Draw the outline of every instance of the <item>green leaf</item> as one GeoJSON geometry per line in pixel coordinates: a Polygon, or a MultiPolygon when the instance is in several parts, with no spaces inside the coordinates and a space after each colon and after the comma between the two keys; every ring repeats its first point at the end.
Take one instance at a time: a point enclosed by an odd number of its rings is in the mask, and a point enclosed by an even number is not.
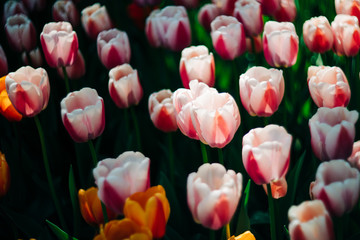
{"type": "Polygon", "coordinates": [[[67,240],[71,239],[73,240],[77,240],[77,238],[72,237],[61,229],[59,227],[48,220],[46,218],[46,223],[47,223],[49,227],[59,240],[67,240]]]}
{"type": "Polygon", "coordinates": [[[248,203],[250,190],[251,180],[249,179],[244,191],[244,196],[241,201],[240,204],[241,204],[237,222],[236,231],[236,235],[240,234],[246,231],[246,230],[250,230],[250,220],[247,211],[247,205],[248,203]]]}
{"type": "Polygon", "coordinates": [[[73,211],[74,229],[74,234],[75,236],[78,235],[79,231],[79,226],[80,222],[79,221],[80,217],[78,197],[77,192],[77,188],[76,188],[74,175],[72,165],[70,165],[69,176],[69,191],[72,205],[73,211]]]}

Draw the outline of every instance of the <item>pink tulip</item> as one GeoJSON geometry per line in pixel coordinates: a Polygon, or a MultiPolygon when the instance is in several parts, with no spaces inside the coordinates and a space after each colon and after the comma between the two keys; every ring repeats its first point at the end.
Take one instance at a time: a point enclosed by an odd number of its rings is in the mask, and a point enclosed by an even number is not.
{"type": "Polygon", "coordinates": [[[245,32],[242,24],[234,17],[221,15],[215,18],[215,19],[211,24],[211,36],[213,45],[217,53],[224,59],[228,60],[232,60],[237,57],[244,53],[246,49],[245,32]]]}
{"type": "Polygon", "coordinates": [[[206,163],[199,167],[198,171],[190,174],[187,179],[187,202],[193,217],[196,222],[201,224],[205,227],[216,230],[229,223],[234,214],[241,196],[242,186],[242,177],[241,173],[236,173],[232,170],[227,171],[223,166],[217,163],[210,164],[206,163]]]}
{"type": "Polygon", "coordinates": [[[143,94],[142,86],[141,86],[138,75],[137,70],[132,69],[132,67],[128,64],[124,64],[114,68],[109,71],[109,82],[108,87],[110,95],[112,99],[119,108],[127,108],[132,105],[137,105],[142,98],[143,94]]]}
{"type": "Polygon", "coordinates": [[[91,6],[89,6],[82,10],[81,15],[81,19],[83,27],[88,36],[93,39],[96,39],[99,33],[105,30],[109,30],[109,29],[113,28],[113,24],[109,16],[105,6],[100,6],[100,3],[96,3],[91,6]]]}
{"type": "Polygon", "coordinates": [[[16,72],[10,72],[7,76],[5,80],[6,88],[10,100],[17,111],[21,114],[26,117],[32,117],[36,115],[46,108],[49,100],[50,92],[50,86],[47,72],[43,68],[39,68],[35,69],[29,66],[19,68],[16,72]]]}
{"type": "Polygon", "coordinates": [[[247,37],[246,40],[246,51],[250,52],[251,53],[259,53],[263,50],[262,46],[262,42],[261,35],[256,36],[252,37],[247,37]]]}
{"type": "Polygon", "coordinates": [[[180,61],[180,74],[184,88],[189,88],[189,82],[192,80],[197,79],[198,81],[206,83],[208,86],[212,87],[215,82],[215,64],[213,54],[209,52],[207,47],[202,45],[197,46],[193,46],[183,49],[180,61]]]}
{"type": "Polygon", "coordinates": [[[263,48],[265,58],[269,65],[274,67],[278,67],[282,66],[286,67],[290,67],[296,63],[299,46],[299,39],[296,33],[294,25],[290,22],[283,22],[267,21],[264,27],[263,40],[263,48]]]}
{"type": "Polygon", "coordinates": [[[337,55],[354,56],[358,54],[360,47],[360,30],[358,20],[357,18],[353,16],[340,14],[336,16],[334,20],[331,24],[334,36],[334,43],[333,47],[334,51],[337,55]]]}
{"type": "Polygon", "coordinates": [[[163,47],[169,49],[173,51],[180,51],[191,44],[191,34],[190,25],[188,17],[186,10],[183,6],[167,6],[161,10],[157,9],[151,12],[150,16],[146,20],[146,26],[145,31],[148,40],[150,44],[154,47],[163,47]]]}
{"type": "Polygon", "coordinates": [[[303,38],[306,45],[309,49],[310,51],[319,53],[323,53],[331,49],[334,41],[332,29],[329,23],[327,18],[323,16],[318,16],[320,17],[314,17],[309,20],[305,21],[303,25],[303,38]]]}
{"type": "Polygon", "coordinates": [[[353,146],[352,154],[351,155],[347,160],[351,165],[352,166],[356,168],[360,171],[360,141],[358,141],[354,143],[353,146]]]}
{"type": "Polygon", "coordinates": [[[295,20],[297,12],[296,6],[294,0],[280,0],[280,7],[275,11],[274,16],[275,20],[281,22],[292,22],[295,20]]]}
{"type": "MultiPolygon", "coordinates": [[[[286,179],[287,178],[283,177],[278,180],[272,181],[270,183],[272,197],[275,199],[278,199],[283,197],[286,195],[288,186],[287,183],[286,179]]],[[[266,194],[268,194],[267,189],[267,185],[265,184],[263,184],[263,188],[264,188],[266,194]]]]}
{"type": "Polygon", "coordinates": [[[211,29],[211,23],[217,16],[221,15],[221,10],[214,4],[204,4],[200,9],[198,13],[198,20],[201,25],[206,29],[204,30],[210,31],[211,29]]]}
{"type": "Polygon", "coordinates": [[[29,12],[34,12],[34,11],[38,12],[43,10],[46,6],[46,0],[22,0],[22,2],[26,8],[27,8],[29,12]]]}
{"type": "Polygon", "coordinates": [[[245,73],[240,76],[239,84],[240,94],[241,100],[243,105],[250,115],[255,116],[255,115],[267,117],[272,115],[278,108],[284,95],[284,91],[285,85],[283,75],[281,70],[273,69],[267,69],[263,67],[252,67],[245,73]]]}
{"type": "Polygon", "coordinates": [[[28,54],[25,52],[22,53],[22,60],[25,65],[30,65],[33,67],[41,67],[43,64],[43,58],[40,49],[37,47],[29,52],[28,54]],[[30,56],[30,62],[29,60],[28,56],[29,58],[30,56]]]}
{"type": "Polygon", "coordinates": [[[343,71],[339,67],[311,66],[308,69],[308,83],[309,89],[311,96],[315,103],[319,107],[326,107],[330,108],[339,107],[345,107],[349,104],[351,94],[349,85],[346,77],[343,71]]]}
{"type": "Polygon", "coordinates": [[[263,14],[267,15],[271,15],[275,13],[280,7],[280,1],[282,0],[256,0],[261,3],[262,10],[263,14]]]}
{"type": "Polygon", "coordinates": [[[293,240],[335,240],[333,225],[331,218],[322,201],[316,200],[311,201],[306,201],[297,206],[292,206],[288,212],[289,222],[290,220],[289,227],[290,238],[293,240]]]}
{"type": "Polygon", "coordinates": [[[99,162],[93,172],[95,182],[98,187],[98,195],[101,201],[108,207],[117,213],[122,214],[126,198],[137,192],[143,192],[150,187],[150,159],[144,156],[142,153],[138,152],[127,151],[119,155],[116,159],[110,158],[105,159],[99,162]]]}
{"type": "Polygon", "coordinates": [[[236,0],[212,0],[212,3],[216,5],[221,11],[221,14],[228,15],[232,15],[232,14],[234,10],[236,0]]]}
{"type": "MultiPolygon", "coordinates": [[[[70,79],[78,79],[85,75],[85,70],[86,72],[85,66],[85,62],[82,54],[80,50],[78,50],[76,57],[73,64],[70,66],[65,67],[67,75],[70,79]]],[[[58,74],[62,77],[60,78],[64,78],[63,71],[63,69],[61,68],[57,68],[58,74]]]]}
{"type": "Polygon", "coordinates": [[[59,0],[54,3],[54,4],[52,8],[52,13],[53,19],[57,22],[63,21],[70,22],[74,27],[78,26],[79,22],[79,13],[74,3],[70,0],[59,0]]]}
{"type": "Polygon", "coordinates": [[[360,1],[358,0],[335,0],[335,5],[336,13],[339,14],[344,14],[351,15],[357,17],[360,22],[360,1]]]}
{"type": "Polygon", "coordinates": [[[311,136],[311,141],[312,149],[316,157],[322,161],[327,161],[333,159],[347,159],[351,155],[355,134],[355,124],[358,118],[358,112],[354,110],[349,112],[345,107],[328,108],[322,107],[317,109],[317,113],[309,120],[309,124],[311,136]]]}
{"type": "Polygon", "coordinates": [[[106,68],[110,69],[122,64],[130,62],[131,53],[129,40],[126,32],[120,31],[114,28],[115,29],[106,30],[99,33],[97,39],[97,49],[98,55],[101,61],[106,68]]]}
{"type": "Polygon", "coordinates": [[[7,38],[9,44],[15,51],[20,52],[26,51],[28,52],[32,50],[36,47],[36,31],[34,26],[30,19],[26,15],[22,14],[17,14],[8,18],[5,25],[5,30],[7,38]]]}
{"type": "Polygon", "coordinates": [[[235,8],[233,14],[243,25],[247,36],[256,36],[260,34],[263,30],[263,23],[261,5],[255,0],[238,0],[235,4],[235,8]]]}
{"type": "Polygon", "coordinates": [[[13,0],[9,0],[5,2],[3,12],[3,23],[5,23],[8,17],[18,14],[22,14],[27,15],[27,12],[22,2],[18,2],[13,0]]]}
{"type": "Polygon", "coordinates": [[[87,88],[83,88],[78,91],[70,92],[61,102],[61,114],[63,123],[68,132],[72,138],[76,142],[85,142],[89,140],[94,139],[100,135],[101,135],[105,127],[105,115],[104,104],[103,100],[97,93],[96,89],[87,88]]]}
{"type": "Polygon", "coordinates": [[[268,125],[263,128],[256,128],[251,130],[243,137],[242,158],[245,169],[253,181],[257,184],[268,184],[274,181],[277,181],[285,176],[288,170],[290,159],[290,152],[292,137],[283,127],[276,125],[268,125]]]}
{"type": "Polygon", "coordinates": [[[175,108],[173,104],[173,94],[170,90],[166,89],[167,90],[162,90],[158,92],[153,93],[149,96],[148,107],[151,119],[156,128],[157,128],[164,132],[169,132],[176,131],[178,127],[176,121],[176,113],[175,108]]]}
{"type": "Polygon", "coordinates": [[[0,76],[3,76],[7,74],[8,72],[8,65],[6,56],[1,45],[0,46],[0,76]]]}
{"type": "Polygon", "coordinates": [[[357,202],[359,196],[360,186],[360,173],[356,168],[352,168],[345,160],[331,160],[333,161],[325,162],[321,163],[318,168],[316,174],[316,180],[311,189],[313,195],[315,199],[322,200],[326,207],[329,212],[334,215],[339,217],[343,215],[343,214],[352,210],[357,202]]]}
{"type": "Polygon", "coordinates": [[[41,43],[45,58],[47,62],[50,67],[60,67],[72,65],[75,59],[78,49],[78,39],[75,31],[73,31],[71,24],[67,22],[50,22],[52,23],[45,24],[42,32],[40,36],[41,43]]]}

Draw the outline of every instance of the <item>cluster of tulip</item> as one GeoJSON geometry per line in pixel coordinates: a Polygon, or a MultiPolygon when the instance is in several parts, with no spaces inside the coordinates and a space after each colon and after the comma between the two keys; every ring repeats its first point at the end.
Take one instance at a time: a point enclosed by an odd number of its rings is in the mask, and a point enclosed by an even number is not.
{"type": "Polygon", "coordinates": [[[107,1],[91,5],[79,0],[59,0],[52,4],[44,0],[7,0],[3,6],[2,20],[6,41],[0,38],[0,130],[2,134],[0,145],[0,174],[0,222],[10,219],[12,228],[0,232],[0,238],[39,237],[44,233],[34,233],[15,220],[12,195],[17,196],[10,183],[10,176],[20,186],[20,159],[24,157],[33,160],[41,149],[43,163],[35,165],[42,171],[33,181],[47,181],[45,191],[35,200],[52,198],[50,213],[40,214],[40,225],[47,223],[52,233],[60,239],[91,238],[98,240],[125,239],[226,239],[230,240],[259,239],[328,239],[359,238],[360,140],[355,143],[360,103],[349,99],[359,91],[360,0],[331,0],[334,14],[328,16],[310,1],[284,0],[213,0],[209,3],[192,0],[161,1],[157,0],[107,1]],[[35,121],[39,137],[29,143],[25,138],[32,134],[31,130],[19,134],[17,125],[29,129],[32,125],[25,125],[32,117],[35,121]],[[50,157],[62,152],[71,159],[62,164],[69,176],[54,167],[50,157]],[[69,187],[70,197],[60,191],[56,176],[69,187]],[[62,209],[72,205],[74,227],[69,227],[69,214],[62,209]],[[87,225],[82,232],[78,223],[80,214],[87,225]],[[90,154],[82,150],[83,142],[88,144],[90,154]],[[249,191],[254,183],[264,189],[249,191]],[[44,118],[38,118],[41,112],[50,108],[44,118]],[[168,136],[168,147],[164,147],[163,136],[168,136]],[[200,141],[200,149],[193,147],[196,140],[200,141]],[[314,8],[320,16],[309,15],[314,8]],[[192,221],[185,227],[178,223],[192,221]],[[268,206],[262,201],[267,194],[268,206]],[[213,158],[216,149],[219,160],[213,158]],[[56,84],[57,77],[64,80],[56,84]],[[332,24],[327,20],[334,16],[332,24]],[[21,144],[30,146],[22,149],[21,144]],[[306,180],[300,181],[301,174],[306,180]],[[46,128],[41,127],[46,120],[46,128]]]}

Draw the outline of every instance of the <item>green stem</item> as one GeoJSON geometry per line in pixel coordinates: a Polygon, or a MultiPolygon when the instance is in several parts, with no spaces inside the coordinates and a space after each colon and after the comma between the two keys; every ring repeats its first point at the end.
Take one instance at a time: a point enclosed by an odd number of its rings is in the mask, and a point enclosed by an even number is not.
{"type": "Polygon", "coordinates": [[[71,92],[70,91],[68,76],[66,70],[65,66],[62,66],[62,69],[64,77],[65,85],[67,93],[71,92]]]}
{"type": "Polygon", "coordinates": [[[142,151],[141,142],[140,132],[139,127],[138,121],[136,115],[134,108],[135,107],[130,107],[131,114],[134,122],[135,131],[136,135],[136,138],[139,152],[140,151],[142,151]]]}
{"type": "Polygon", "coordinates": [[[269,208],[270,222],[271,240],[275,240],[277,239],[276,226],[275,219],[275,215],[274,200],[273,200],[271,188],[270,184],[271,183],[267,184],[267,192],[269,208]]]}
{"type": "Polygon", "coordinates": [[[210,240],[215,240],[215,231],[211,229],[209,231],[209,236],[210,240]]]}
{"type": "Polygon", "coordinates": [[[208,163],[208,158],[207,154],[206,145],[204,144],[200,141],[200,145],[203,159],[203,163],[208,163]]]}
{"type": "Polygon", "coordinates": [[[63,229],[68,233],[68,229],[63,215],[61,210],[59,201],[56,195],[56,193],[53,182],[52,177],[50,170],[49,162],[48,161],[46,149],[44,136],[40,121],[36,115],[34,118],[38,131],[40,139],[42,151],[43,159],[44,164],[47,178],[50,189],[50,192],[55,205],[56,210],[61,224],[63,229]]]}
{"type": "Polygon", "coordinates": [[[105,204],[101,201],[101,205],[104,218],[104,223],[105,225],[108,221],[108,217],[106,208],[105,204]]]}
{"type": "Polygon", "coordinates": [[[220,164],[224,165],[223,151],[222,148],[218,148],[218,152],[219,162],[220,164]]]}
{"type": "Polygon", "coordinates": [[[168,136],[168,140],[169,158],[169,162],[170,174],[170,178],[171,182],[173,185],[174,187],[175,179],[175,170],[174,153],[173,148],[172,133],[170,132],[166,135],[168,136]]]}
{"type": "Polygon", "coordinates": [[[228,240],[231,236],[230,231],[230,225],[228,222],[225,227],[226,227],[226,236],[228,240]]]}

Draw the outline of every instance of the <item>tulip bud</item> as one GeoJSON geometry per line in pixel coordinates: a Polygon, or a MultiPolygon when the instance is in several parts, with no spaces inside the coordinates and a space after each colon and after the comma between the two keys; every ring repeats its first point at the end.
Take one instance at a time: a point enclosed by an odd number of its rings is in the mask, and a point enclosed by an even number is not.
{"type": "Polygon", "coordinates": [[[306,45],[309,49],[310,51],[314,52],[323,53],[331,49],[332,48],[334,39],[333,38],[333,33],[330,25],[327,18],[323,16],[318,16],[320,17],[314,17],[309,20],[305,21],[303,25],[303,38],[306,45]]]}
{"type": "Polygon", "coordinates": [[[109,16],[105,6],[100,6],[100,3],[96,3],[91,6],[89,6],[83,9],[81,13],[81,19],[83,27],[88,36],[93,39],[96,39],[98,35],[101,31],[107,30],[113,28],[113,24],[109,16]]]}
{"type": "Polygon", "coordinates": [[[344,14],[351,15],[357,17],[360,22],[360,1],[358,0],[335,0],[335,6],[336,14],[344,14]]]}
{"type": "Polygon", "coordinates": [[[250,37],[260,35],[263,30],[263,25],[262,12],[260,4],[255,0],[239,0],[235,3],[235,7],[233,15],[243,24],[245,31],[246,35],[250,37]]]}
{"type": "MultiPolygon", "coordinates": [[[[82,54],[80,50],[78,50],[77,54],[74,61],[72,65],[65,67],[66,72],[69,79],[78,79],[85,75],[85,70],[86,72],[85,66],[85,62],[82,54]]],[[[64,77],[63,68],[57,68],[58,73],[63,79],[64,77]]]]}
{"type": "Polygon", "coordinates": [[[200,9],[198,13],[198,20],[201,25],[206,29],[204,30],[210,31],[211,29],[211,23],[217,16],[221,15],[221,12],[219,8],[214,4],[204,4],[200,9]]]}
{"type": "Polygon", "coordinates": [[[360,172],[360,141],[358,141],[353,144],[353,148],[351,156],[347,159],[351,166],[357,168],[360,172]]]}
{"type": "Polygon", "coordinates": [[[3,12],[3,23],[5,23],[7,19],[11,16],[18,14],[22,14],[27,15],[27,12],[22,2],[20,2],[13,0],[9,0],[5,2],[3,12]]]}
{"type": "Polygon", "coordinates": [[[66,22],[70,22],[74,27],[78,26],[79,22],[79,13],[74,3],[70,0],[59,0],[54,3],[52,10],[52,14],[53,18],[56,22],[64,21],[66,22]]]}
{"type": "Polygon", "coordinates": [[[10,185],[10,170],[5,158],[5,155],[0,152],[0,197],[3,197],[8,192],[10,185]]]}
{"type": "MultiPolygon", "coordinates": [[[[287,178],[283,177],[278,180],[272,181],[270,183],[271,192],[272,196],[274,199],[278,199],[283,197],[286,195],[288,186],[287,183],[286,179],[287,178]]],[[[268,194],[267,187],[267,185],[265,184],[263,184],[263,188],[264,188],[266,194],[268,194]]]]}
{"type": "Polygon", "coordinates": [[[293,22],[295,19],[297,11],[296,6],[294,0],[280,0],[280,7],[275,11],[274,16],[275,20],[281,22],[293,22]]]}
{"type": "Polygon", "coordinates": [[[43,64],[43,60],[41,52],[39,48],[38,47],[34,49],[27,53],[25,52],[22,53],[22,60],[25,65],[30,65],[33,67],[41,67],[43,64]],[[30,62],[29,60],[30,57],[30,62]]]}
{"type": "Polygon", "coordinates": [[[5,78],[7,77],[5,76],[1,78],[0,79],[0,114],[4,116],[8,121],[19,121],[22,119],[22,115],[17,111],[16,110],[12,104],[6,91],[5,78]]]}
{"type": "Polygon", "coordinates": [[[226,15],[232,15],[232,14],[234,10],[236,0],[212,0],[212,3],[216,5],[221,11],[221,14],[226,15]]]}

